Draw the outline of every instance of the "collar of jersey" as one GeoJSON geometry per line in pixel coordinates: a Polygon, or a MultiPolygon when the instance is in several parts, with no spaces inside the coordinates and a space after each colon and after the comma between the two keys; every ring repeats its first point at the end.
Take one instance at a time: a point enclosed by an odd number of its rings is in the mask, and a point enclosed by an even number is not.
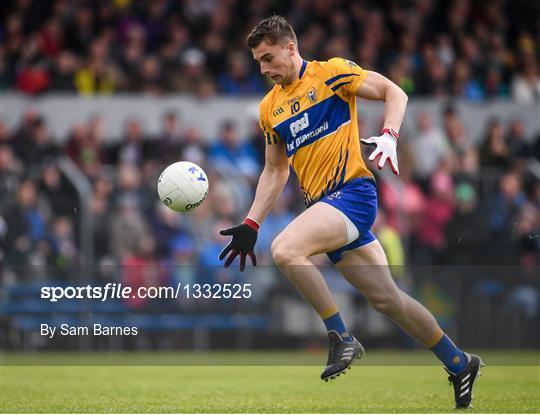
{"type": "Polygon", "coordinates": [[[298,78],[290,84],[286,86],[285,85],[281,85],[282,87],[282,89],[285,89],[287,87],[289,87],[297,83],[303,76],[307,67],[308,62],[305,60],[303,60],[301,68],[299,74],[298,78]]]}

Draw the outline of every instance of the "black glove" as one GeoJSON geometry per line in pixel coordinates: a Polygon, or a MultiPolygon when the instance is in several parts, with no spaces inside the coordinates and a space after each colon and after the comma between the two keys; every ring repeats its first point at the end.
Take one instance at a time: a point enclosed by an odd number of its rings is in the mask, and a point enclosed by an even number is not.
{"type": "Polygon", "coordinates": [[[226,229],[220,231],[220,235],[231,235],[233,240],[222,250],[219,256],[219,260],[223,260],[228,253],[231,252],[224,264],[226,269],[233,261],[237,255],[240,255],[240,272],[245,270],[246,255],[250,257],[253,265],[256,266],[256,257],[253,250],[257,239],[259,225],[254,221],[248,218],[246,218],[242,224],[226,229]]]}

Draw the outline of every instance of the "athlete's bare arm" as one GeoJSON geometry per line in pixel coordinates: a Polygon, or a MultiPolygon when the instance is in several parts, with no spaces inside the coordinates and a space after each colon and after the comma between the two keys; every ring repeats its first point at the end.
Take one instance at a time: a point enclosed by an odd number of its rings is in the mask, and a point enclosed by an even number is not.
{"type": "Polygon", "coordinates": [[[387,78],[377,72],[367,71],[368,75],[356,92],[356,96],[371,100],[381,100],[385,102],[384,124],[383,128],[391,128],[398,132],[403,120],[408,99],[406,93],[397,85],[387,78]]]}
{"type": "Polygon", "coordinates": [[[251,208],[247,216],[260,224],[274,206],[288,179],[289,175],[289,166],[284,143],[266,145],[265,158],[265,165],[259,179],[254,200],[251,208]]]}

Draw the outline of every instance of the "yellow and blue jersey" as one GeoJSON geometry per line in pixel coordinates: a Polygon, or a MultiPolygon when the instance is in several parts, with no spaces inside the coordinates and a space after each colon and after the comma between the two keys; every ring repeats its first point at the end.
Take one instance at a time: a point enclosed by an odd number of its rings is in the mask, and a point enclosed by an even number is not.
{"type": "Polygon", "coordinates": [[[277,85],[265,96],[260,105],[260,123],[267,145],[284,143],[289,161],[297,176],[301,186],[306,204],[311,205],[352,179],[362,177],[373,177],[361,157],[355,93],[367,76],[367,72],[353,62],[339,58],[334,58],[327,61],[304,61],[298,79],[289,85],[283,86],[277,85]]]}

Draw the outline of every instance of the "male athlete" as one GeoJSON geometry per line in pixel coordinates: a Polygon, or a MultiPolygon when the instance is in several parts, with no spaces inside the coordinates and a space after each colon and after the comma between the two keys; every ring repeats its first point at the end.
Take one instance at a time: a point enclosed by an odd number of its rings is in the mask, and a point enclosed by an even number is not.
{"type": "Polygon", "coordinates": [[[273,16],[261,21],[248,36],[247,43],[263,75],[270,77],[276,84],[260,103],[260,125],[266,141],[265,165],[260,177],[252,206],[243,224],[221,231],[221,235],[231,235],[232,239],[219,256],[227,268],[238,255],[241,271],[245,269],[246,255],[256,265],[254,250],[259,227],[276,202],[288,179],[290,164],[298,177],[308,208],[287,226],[274,240],[271,248],[274,261],[320,316],[328,330],[329,342],[329,357],[321,378],[327,381],[346,371],[354,360],[362,357],[365,349],[348,330],[321,273],[308,257],[325,252],[343,276],[366,297],[376,310],[387,315],[424,346],[431,349],[444,365],[454,386],[456,408],[467,408],[471,405],[473,384],[483,363],[479,357],[462,352],[440,328],[432,314],[423,306],[398,288],[391,277],[384,251],[370,229],[377,213],[376,182],[361,157],[357,120],[356,97],[385,101],[384,125],[380,136],[362,139],[363,143],[376,146],[368,160],[379,158],[377,165],[380,170],[388,159],[394,174],[399,174],[396,152],[398,133],[403,119],[408,97],[399,87],[380,74],[365,70],[349,60],[335,58],[323,62],[303,60],[299,53],[296,36],[290,24],[282,16],[273,16]]]}

